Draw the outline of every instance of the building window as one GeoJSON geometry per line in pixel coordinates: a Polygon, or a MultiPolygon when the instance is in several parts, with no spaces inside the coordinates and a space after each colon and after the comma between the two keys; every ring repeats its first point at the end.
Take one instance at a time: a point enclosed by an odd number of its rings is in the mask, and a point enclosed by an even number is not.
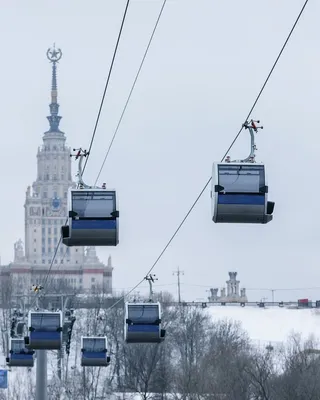
{"type": "Polygon", "coordinates": [[[48,196],[47,192],[44,192],[43,195],[44,198],[47,198],[47,194],[48,196]]]}
{"type": "Polygon", "coordinates": [[[42,235],[45,235],[45,227],[42,227],[42,235]]]}
{"type": "Polygon", "coordinates": [[[78,249],[76,247],[75,251],[78,252],[78,249]]]}
{"type": "Polygon", "coordinates": [[[45,247],[42,247],[42,254],[45,254],[45,247]]]}
{"type": "Polygon", "coordinates": [[[55,258],[55,264],[59,263],[58,262],[57,258],[56,260],[55,258]]]}
{"type": "Polygon", "coordinates": [[[34,247],[34,252],[36,252],[36,249],[34,247]]]}
{"type": "Polygon", "coordinates": [[[94,281],[95,283],[95,278],[93,276],[91,279],[92,284],[94,281]]]}
{"type": "Polygon", "coordinates": [[[34,243],[36,243],[36,238],[34,238],[34,243]]]}
{"type": "Polygon", "coordinates": [[[45,259],[42,259],[42,264],[45,264],[45,259]]]}
{"type": "Polygon", "coordinates": [[[48,234],[51,234],[51,227],[49,227],[48,230],[48,234]]]}
{"type": "MultiPolygon", "coordinates": [[[[55,227],[54,229],[54,233],[56,236],[58,232],[57,231],[57,227],[55,227]]],[[[56,222],[56,221],[55,220],[55,222],[56,222]]]]}
{"type": "Polygon", "coordinates": [[[34,229],[35,234],[36,233],[36,229],[34,229]]]}
{"type": "Polygon", "coordinates": [[[67,192],[64,192],[64,197],[66,200],[67,196],[67,192]]]}

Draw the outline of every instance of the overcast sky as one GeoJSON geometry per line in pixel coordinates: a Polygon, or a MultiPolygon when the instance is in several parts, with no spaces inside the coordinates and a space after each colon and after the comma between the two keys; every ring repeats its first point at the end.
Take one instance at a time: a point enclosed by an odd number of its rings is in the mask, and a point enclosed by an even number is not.
{"type": "MultiPolygon", "coordinates": [[[[114,289],[131,288],[142,278],[156,259],[210,176],[213,161],[219,161],[241,126],[305,0],[224,0],[168,0],[144,66],[100,180],[117,189],[120,213],[120,244],[115,248],[98,248],[99,257],[105,262],[111,253],[114,265],[114,289]]],[[[210,187],[205,193],[154,271],[159,278],[158,289],[169,290],[176,294],[176,278],[171,273],[179,266],[185,273],[182,279],[182,298],[189,300],[206,297],[208,288],[223,286],[229,271],[237,271],[242,287],[247,287],[249,300],[258,300],[262,295],[271,300],[271,293],[253,288],[320,288],[319,245],[320,241],[319,170],[316,159],[319,154],[320,57],[319,52],[319,1],[311,0],[252,116],[265,126],[257,138],[257,161],[265,161],[268,171],[270,200],[276,201],[274,220],[266,225],[247,225],[214,224],[211,219],[210,187]]],[[[19,1],[3,0],[0,14],[1,38],[1,82],[2,146],[1,159],[2,179],[0,249],[2,265],[13,260],[13,243],[21,237],[24,241],[24,204],[26,188],[36,179],[36,154],[48,125],[46,118],[49,112],[51,68],[45,53],[53,42],[64,52],[58,67],[58,98],[62,119],[60,127],[66,134],[69,146],[88,148],[112,56],[126,1],[122,0],[58,0],[51,2],[40,0],[19,1]]],[[[162,4],[161,0],[131,0],[121,41],[97,133],[84,177],[88,184],[94,183],[141,60],[162,4]]],[[[275,300],[295,299],[299,296],[320,299],[320,289],[276,292],[275,300]]],[[[230,154],[232,158],[243,158],[249,153],[249,134],[244,130],[230,154]]]]}

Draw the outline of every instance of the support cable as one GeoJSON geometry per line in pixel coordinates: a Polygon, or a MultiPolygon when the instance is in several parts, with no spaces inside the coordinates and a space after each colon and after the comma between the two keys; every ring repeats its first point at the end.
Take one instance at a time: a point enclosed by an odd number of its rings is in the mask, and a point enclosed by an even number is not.
{"type": "MultiPolygon", "coordinates": [[[[295,29],[302,15],[309,0],[306,0],[299,13],[284,43],[276,59],[255,100],[247,116],[245,121],[248,121],[260,98],[275,68],[295,29]]],[[[210,177],[207,181],[197,197],[171,237],[159,255],[146,274],[146,276],[150,274],[158,263],[167,249],[170,245],[193,210],[204,192],[207,188],[213,177],[210,177]]],[[[143,278],[126,294],[123,296],[111,306],[107,309],[110,310],[122,301],[136,289],[146,278],[143,278]]],[[[246,124],[243,124],[228,148],[221,160],[222,163],[237,140],[246,124]]]]}
{"type": "Polygon", "coordinates": [[[144,54],[138,70],[131,88],[124,107],[121,114],[117,125],[110,143],[102,164],[96,179],[94,186],[96,186],[98,180],[100,176],[105,164],[116,136],[129,103],[137,81],[148,52],[155,33],[162,14],[164,8],[166,4],[167,0],[164,0],[157,19],[153,30],[144,54]]]}
{"type": "Polygon", "coordinates": [[[124,13],[119,32],[117,40],[112,59],[107,79],[102,97],[101,101],[93,132],[88,152],[88,156],[86,159],[83,171],[84,172],[85,170],[89,155],[92,148],[93,143],[96,133],[97,128],[100,118],[101,113],[109,83],[112,71],[120,40],[127,12],[130,1],[131,0],[127,0],[127,1],[124,13]]]}

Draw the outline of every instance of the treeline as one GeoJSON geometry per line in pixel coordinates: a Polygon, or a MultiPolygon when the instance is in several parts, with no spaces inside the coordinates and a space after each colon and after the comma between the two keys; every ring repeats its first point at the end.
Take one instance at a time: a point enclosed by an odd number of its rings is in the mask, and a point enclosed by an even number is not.
{"type": "MultiPolygon", "coordinates": [[[[162,319],[164,327],[167,331],[165,341],[159,345],[125,344],[123,340],[124,319],[123,308],[118,306],[108,310],[103,307],[98,295],[95,309],[76,310],[76,322],[73,330],[70,357],[64,354],[62,380],[58,378],[57,352],[48,352],[49,360],[49,400],[75,399],[93,400],[112,399],[114,395],[121,399],[127,399],[134,394],[144,400],[150,399],[159,400],[214,400],[218,399],[237,400],[320,400],[320,345],[312,336],[305,341],[297,334],[293,334],[283,346],[258,348],[253,344],[239,322],[227,320],[213,320],[209,310],[195,307],[169,306],[173,299],[170,294],[161,294],[163,312],[162,319]],[[108,368],[88,368],[84,369],[80,367],[80,338],[87,335],[107,335],[109,343],[109,349],[112,361],[108,368]]],[[[35,398],[35,368],[30,372],[20,369],[15,380],[11,380],[11,400],[31,400],[35,398]]],[[[5,332],[8,328],[9,310],[2,310],[2,348],[5,349],[5,332]]],[[[1,391],[0,400],[7,399],[1,391]]]]}
{"type": "Polygon", "coordinates": [[[293,334],[284,346],[275,348],[271,346],[260,348],[254,346],[239,322],[227,320],[212,320],[208,310],[194,307],[166,306],[173,301],[170,295],[162,296],[163,315],[162,319],[167,332],[165,342],[159,345],[125,344],[123,340],[124,317],[122,308],[115,308],[109,311],[101,309],[79,311],[74,336],[74,352],[80,353],[79,336],[89,334],[106,334],[109,340],[112,363],[107,370],[87,368],[85,375],[79,366],[79,359],[73,367],[74,375],[68,378],[66,384],[70,391],[70,398],[93,400],[104,398],[112,393],[134,393],[140,395],[142,399],[154,398],[158,400],[168,399],[197,400],[203,399],[252,400],[320,400],[320,361],[317,341],[311,337],[307,341],[303,341],[299,334],[293,334]]]}

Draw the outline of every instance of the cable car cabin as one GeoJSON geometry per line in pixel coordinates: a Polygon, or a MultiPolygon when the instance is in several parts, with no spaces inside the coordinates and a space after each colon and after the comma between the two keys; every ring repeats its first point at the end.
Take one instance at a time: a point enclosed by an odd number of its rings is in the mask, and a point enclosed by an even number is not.
{"type": "Polygon", "coordinates": [[[165,330],[161,328],[161,307],[159,302],[157,303],[126,303],[125,307],[125,325],[124,329],[125,335],[125,341],[128,343],[159,343],[163,341],[165,336],[165,330]]]}
{"type": "Polygon", "coordinates": [[[271,221],[275,203],[268,201],[268,188],[264,164],[250,163],[213,163],[211,199],[212,197],[212,218],[215,223],[242,223],[265,224],[271,221]]]}
{"type": "Polygon", "coordinates": [[[37,350],[56,350],[61,349],[62,343],[62,312],[50,312],[44,311],[42,312],[29,312],[28,321],[29,336],[25,338],[25,344],[30,348],[37,350]]]}
{"type": "Polygon", "coordinates": [[[7,365],[10,367],[34,367],[34,357],[35,351],[31,349],[27,349],[23,338],[10,338],[9,347],[9,355],[6,359],[7,365]]]}
{"type": "Polygon", "coordinates": [[[68,226],[61,227],[62,241],[66,246],[116,246],[119,242],[119,235],[118,222],[119,212],[117,208],[116,192],[114,190],[94,189],[73,189],[69,191],[69,221],[68,226]]]}
{"type": "Polygon", "coordinates": [[[107,353],[107,337],[81,337],[81,350],[82,354],[81,359],[81,366],[108,366],[110,363],[110,358],[107,353]]]}
{"type": "Polygon", "coordinates": [[[24,334],[25,329],[25,325],[26,325],[24,321],[19,321],[17,322],[16,331],[18,336],[23,336],[24,334]]]}

